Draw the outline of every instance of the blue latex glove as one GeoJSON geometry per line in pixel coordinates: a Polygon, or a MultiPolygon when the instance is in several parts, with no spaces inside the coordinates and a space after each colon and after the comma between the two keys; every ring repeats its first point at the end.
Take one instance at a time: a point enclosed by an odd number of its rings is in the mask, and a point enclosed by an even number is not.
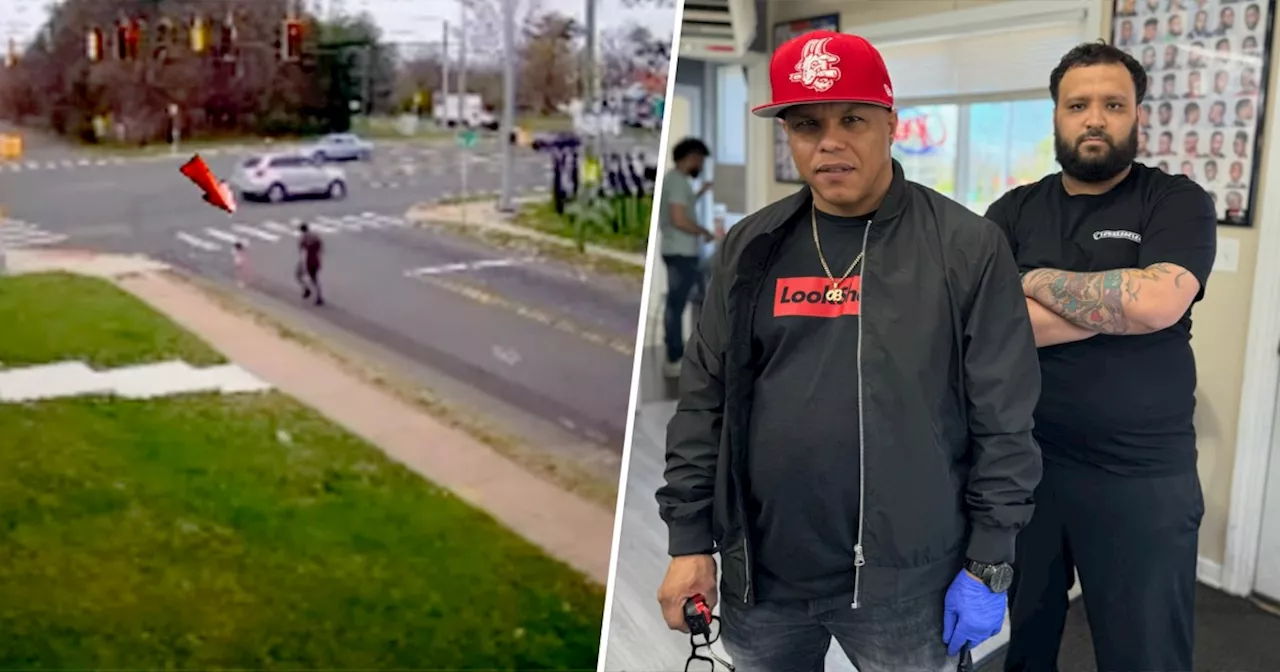
{"type": "Polygon", "coordinates": [[[981,581],[963,569],[952,582],[946,593],[944,603],[943,642],[947,644],[949,656],[956,656],[967,643],[971,650],[979,644],[999,633],[1002,627],[1007,604],[1007,595],[1003,593],[994,593],[981,581]]]}

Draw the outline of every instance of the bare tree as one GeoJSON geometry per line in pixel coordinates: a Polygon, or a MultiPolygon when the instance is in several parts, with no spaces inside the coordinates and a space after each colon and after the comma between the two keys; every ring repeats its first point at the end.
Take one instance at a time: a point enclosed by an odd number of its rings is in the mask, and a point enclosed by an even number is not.
{"type": "Polygon", "coordinates": [[[524,105],[542,114],[548,114],[555,111],[559,105],[572,99],[577,89],[580,66],[575,42],[581,31],[576,19],[556,12],[539,15],[525,27],[521,52],[523,71],[518,95],[524,105]]]}

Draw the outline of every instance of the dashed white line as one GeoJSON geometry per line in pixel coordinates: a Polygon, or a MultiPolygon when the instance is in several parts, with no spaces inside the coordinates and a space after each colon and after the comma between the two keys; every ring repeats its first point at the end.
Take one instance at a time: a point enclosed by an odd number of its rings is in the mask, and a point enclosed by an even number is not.
{"type": "Polygon", "coordinates": [[[262,223],[261,226],[269,230],[282,235],[288,235],[296,237],[300,235],[295,228],[291,228],[279,222],[269,220],[262,223]]]}
{"type": "Polygon", "coordinates": [[[276,242],[280,240],[278,236],[271,234],[265,232],[249,226],[237,224],[233,224],[231,227],[234,231],[262,240],[269,242],[276,242]]]}
{"type": "Polygon", "coordinates": [[[176,237],[183,242],[193,247],[207,251],[217,251],[221,249],[219,245],[196,237],[190,234],[183,232],[177,232],[176,237]]]}
{"type": "Polygon", "coordinates": [[[205,233],[212,237],[231,244],[242,241],[241,239],[234,235],[215,228],[210,227],[204,229],[205,233]]]}

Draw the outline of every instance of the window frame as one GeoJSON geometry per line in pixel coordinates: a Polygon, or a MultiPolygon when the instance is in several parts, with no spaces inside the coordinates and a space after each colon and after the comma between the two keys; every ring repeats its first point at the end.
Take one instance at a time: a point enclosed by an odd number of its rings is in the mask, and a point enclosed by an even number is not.
{"type": "Polygon", "coordinates": [[[977,104],[1010,103],[1044,99],[1046,92],[1042,90],[1030,90],[1032,91],[1006,92],[991,95],[923,97],[894,102],[896,109],[904,109],[925,106],[953,106],[957,107],[956,122],[956,143],[954,172],[956,193],[951,196],[956,201],[969,208],[968,197],[973,179],[969,158],[971,145],[969,129],[971,118],[971,107],[977,104]]]}

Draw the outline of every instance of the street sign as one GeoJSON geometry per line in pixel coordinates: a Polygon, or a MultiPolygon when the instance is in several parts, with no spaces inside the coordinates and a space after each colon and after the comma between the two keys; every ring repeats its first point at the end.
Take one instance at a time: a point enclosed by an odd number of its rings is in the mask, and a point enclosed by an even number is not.
{"type": "Polygon", "coordinates": [[[478,139],[478,135],[476,131],[472,129],[467,129],[458,135],[458,140],[457,140],[459,147],[466,149],[473,148],[477,143],[478,139]]]}

